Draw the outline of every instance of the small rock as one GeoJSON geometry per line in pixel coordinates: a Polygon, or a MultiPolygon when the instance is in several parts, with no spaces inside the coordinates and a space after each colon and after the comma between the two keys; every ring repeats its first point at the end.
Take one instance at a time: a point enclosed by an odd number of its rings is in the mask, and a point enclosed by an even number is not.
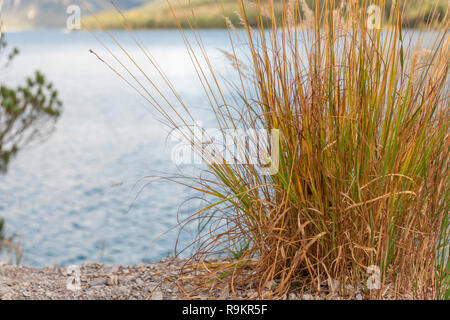
{"type": "Polygon", "coordinates": [[[297,295],[294,293],[290,293],[289,296],[289,300],[297,300],[297,295]]]}
{"type": "Polygon", "coordinates": [[[355,300],[363,300],[363,299],[362,295],[358,293],[355,298],[357,299],[355,300]]]}
{"type": "Polygon", "coordinates": [[[106,283],[107,286],[114,286],[119,284],[119,280],[117,275],[111,275],[111,276],[107,278],[106,283]]]}
{"type": "Polygon", "coordinates": [[[163,300],[163,295],[161,291],[157,289],[157,290],[154,291],[151,297],[151,300],[163,300]]]}
{"type": "Polygon", "coordinates": [[[268,281],[266,285],[267,290],[268,289],[272,289],[276,288],[277,284],[276,281],[272,280],[270,281],[268,281]]]}
{"type": "Polygon", "coordinates": [[[337,280],[331,279],[332,278],[328,279],[328,286],[329,290],[333,292],[339,289],[339,284],[341,283],[337,280]]]}
{"type": "Polygon", "coordinates": [[[145,284],[143,280],[139,278],[138,277],[135,281],[136,285],[140,287],[143,287],[145,284]]]}
{"type": "Polygon", "coordinates": [[[158,285],[158,283],[156,282],[150,282],[148,283],[147,284],[147,288],[151,289],[149,290],[154,290],[158,285]]]}
{"type": "Polygon", "coordinates": [[[110,272],[113,273],[118,273],[120,270],[120,266],[116,266],[118,265],[114,266],[113,265],[110,269],[110,272]]]}
{"type": "Polygon", "coordinates": [[[313,298],[314,297],[310,294],[303,294],[302,299],[305,300],[312,300],[313,298]]]}
{"type": "Polygon", "coordinates": [[[230,294],[229,290],[225,290],[222,294],[220,298],[221,300],[225,300],[229,298],[230,294]]]}
{"type": "Polygon", "coordinates": [[[1,300],[13,300],[13,296],[12,293],[8,292],[9,293],[4,294],[1,296],[1,300]]]}
{"type": "Polygon", "coordinates": [[[355,290],[355,288],[351,285],[346,285],[346,293],[349,294],[353,294],[355,290]]]}
{"type": "Polygon", "coordinates": [[[90,286],[92,287],[97,286],[101,286],[106,284],[106,282],[105,278],[95,278],[90,281],[90,286]]]}

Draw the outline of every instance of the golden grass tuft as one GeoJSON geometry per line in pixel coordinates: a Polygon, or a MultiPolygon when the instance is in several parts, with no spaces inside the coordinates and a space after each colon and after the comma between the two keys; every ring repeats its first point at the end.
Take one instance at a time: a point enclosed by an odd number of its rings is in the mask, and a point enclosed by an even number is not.
{"type": "MultiPolygon", "coordinates": [[[[331,0],[315,1],[315,7],[307,8],[306,1],[258,0],[252,4],[256,9],[256,26],[249,25],[246,13],[249,5],[246,1],[236,0],[244,31],[238,31],[231,22],[227,23],[232,51],[227,53],[240,79],[234,88],[241,104],[239,121],[231,117],[234,113],[195,28],[195,20],[188,11],[180,17],[179,11],[171,8],[203,87],[219,129],[277,129],[282,134],[279,143],[278,173],[264,176],[256,165],[234,165],[207,155],[205,161],[210,179],[199,179],[189,186],[205,195],[209,202],[204,208],[190,217],[189,221],[203,220],[211,231],[199,239],[197,257],[201,258],[224,252],[224,248],[232,248],[234,261],[208,270],[201,283],[227,286],[232,289],[248,285],[255,287],[261,297],[269,291],[272,298],[281,297],[289,291],[321,291],[323,282],[336,283],[338,291],[344,295],[347,287],[362,285],[371,298],[380,298],[387,287],[398,297],[406,295],[418,299],[449,299],[449,293],[449,141],[449,19],[428,19],[417,33],[402,30],[402,19],[406,1],[395,1],[384,19],[389,22],[380,29],[369,29],[367,7],[374,3],[385,9],[385,1],[346,1],[339,6],[331,0]],[[365,284],[376,268],[380,269],[381,289],[369,290],[365,284]],[[238,54],[235,33],[245,44],[249,59],[244,67],[238,54]],[[182,28],[187,20],[194,37],[189,39],[182,28]],[[202,48],[200,55],[193,47],[202,48]]],[[[173,104],[158,90],[154,93],[144,90],[143,95],[176,129],[194,124],[195,118],[162,71],[158,70],[177,102],[173,104]],[[177,110],[184,109],[183,117],[177,110]]],[[[200,136],[196,138],[192,148],[205,155],[200,136]]],[[[140,67],[138,73],[146,74],[140,67]]]]}

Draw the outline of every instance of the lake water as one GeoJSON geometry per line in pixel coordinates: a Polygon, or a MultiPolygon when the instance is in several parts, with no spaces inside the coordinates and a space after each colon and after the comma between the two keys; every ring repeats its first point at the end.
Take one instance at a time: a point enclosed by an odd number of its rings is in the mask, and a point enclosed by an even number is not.
{"type": "MultiPolygon", "coordinates": [[[[64,104],[64,110],[51,137],[43,143],[36,144],[21,151],[11,162],[7,174],[0,177],[0,215],[6,219],[6,233],[16,233],[24,248],[23,264],[34,266],[77,264],[90,261],[97,261],[109,264],[131,264],[156,260],[173,252],[178,230],[172,230],[163,236],[158,237],[176,225],[178,219],[185,217],[199,206],[193,202],[182,203],[195,195],[190,190],[169,182],[157,182],[147,185],[148,180],[142,178],[163,173],[193,173],[189,166],[177,167],[170,161],[171,143],[167,142],[168,130],[160,122],[146,101],[90,52],[91,48],[102,57],[113,60],[90,33],[66,34],[58,30],[30,32],[7,33],[8,47],[17,46],[21,52],[9,68],[0,74],[0,81],[12,85],[19,84],[36,70],[41,70],[56,87],[64,104]]],[[[159,63],[187,103],[201,121],[208,121],[209,116],[204,110],[208,107],[178,31],[138,31],[138,37],[159,63]]],[[[212,61],[225,77],[230,70],[217,48],[227,49],[227,37],[225,31],[204,31],[201,38],[210,51],[212,61]]],[[[114,32],[122,43],[141,65],[150,66],[126,32],[114,32]]],[[[180,247],[190,243],[195,235],[194,230],[182,233],[180,247]]],[[[116,47],[114,53],[121,53],[116,47]]]]}

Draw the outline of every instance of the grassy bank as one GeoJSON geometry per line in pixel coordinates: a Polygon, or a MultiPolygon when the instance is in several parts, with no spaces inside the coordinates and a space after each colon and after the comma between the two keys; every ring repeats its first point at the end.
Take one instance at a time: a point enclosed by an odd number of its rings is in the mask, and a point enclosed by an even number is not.
{"type": "MultiPolygon", "coordinates": [[[[189,28],[189,20],[183,17],[185,11],[194,11],[196,18],[195,23],[197,28],[226,28],[226,24],[223,17],[227,16],[235,26],[243,27],[237,13],[240,9],[236,1],[232,0],[194,0],[188,1],[183,0],[179,1],[169,1],[173,5],[174,11],[179,18],[182,28],[189,28]]],[[[137,29],[169,29],[178,28],[166,0],[155,0],[144,6],[129,11],[123,12],[130,27],[137,29]]],[[[445,14],[448,4],[448,0],[439,0],[437,6],[435,7],[436,0],[408,0],[408,6],[406,6],[402,21],[405,27],[412,27],[417,26],[420,22],[428,20],[436,12],[442,18],[445,14]]],[[[122,29],[123,27],[118,15],[114,10],[97,15],[108,29],[122,29]]],[[[252,26],[257,26],[257,7],[248,0],[246,8],[247,22],[252,26]]],[[[82,20],[86,28],[99,28],[98,24],[93,17],[87,17],[82,20]]],[[[282,13],[282,8],[281,1],[275,1],[274,6],[274,12],[275,16],[281,17],[282,13]]],[[[387,0],[385,7],[385,16],[389,17],[392,0],[387,0]]],[[[314,9],[313,0],[307,0],[309,7],[314,9]]]]}

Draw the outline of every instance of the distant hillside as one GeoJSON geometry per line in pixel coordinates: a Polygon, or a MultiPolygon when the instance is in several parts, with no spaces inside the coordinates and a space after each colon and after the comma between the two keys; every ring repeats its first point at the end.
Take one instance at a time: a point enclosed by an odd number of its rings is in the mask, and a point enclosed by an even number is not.
{"type": "MultiPolygon", "coordinates": [[[[236,26],[240,25],[240,21],[235,12],[239,11],[238,2],[234,0],[170,0],[173,6],[183,28],[189,27],[187,20],[183,18],[185,10],[194,10],[196,17],[196,24],[198,28],[224,28],[225,26],[222,9],[222,5],[226,15],[236,26]]],[[[177,28],[177,24],[174,20],[166,0],[154,0],[153,2],[131,10],[124,12],[128,23],[132,28],[141,29],[162,28],[177,28]]],[[[122,24],[117,13],[112,11],[103,13],[98,16],[108,29],[122,29],[122,24]]],[[[83,22],[87,28],[99,28],[95,19],[91,17],[86,17],[83,22]]],[[[247,16],[252,21],[256,16],[254,11],[249,10],[247,16]]]]}
{"type": "MultiPolygon", "coordinates": [[[[65,9],[72,4],[78,5],[82,8],[80,1],[76,0],[0,0],[0,14],[3,21],[3,25],[7,30],[22,29],[45,28],[64,28],[68,16],[65,9]]],[[[85,3],[95,12],[110,10],[111,7],[109,1],[101,0],[85,0],[85,3]]],[[[125,10],[139,6],[149,2],[148,0],[117,0],[115,1],[120,9],[125,10]]],[[[83,15],[89,15],[86,11],[82,10],[83,15]]]]}
{"type": "MultiPolygon", "coordinates": [[[[187,19],[183,19],[183,9],[194,10],[196,17],[197,28],[224,28],[225,26],[221,5],[223,5],[226,15],[236,26],[240,26],[240,21],[235,12],[238,11],[237,0],[178,0],[169,0],[174,6],[181,23],[182,27],[188,27],[187,19]],[[181,5],[174,5],[181,2],[181,5]]],[[[172,16],[166,0],[154,0],[153,2],[125,12],[124,13],[130,26],[137,29],[162,28],[178,28],[172,16]]],[[[419,22],[425,20],[430,16],[436,2],[438,1],[437,11],[441,18],[444,17],[448,6],[448,0],[403,0],[407,2],[406,11],[404,17],[404,26],[409,27],[416,26],[419,22]]],[[[106,12],[99,15],[105,26],[111,29],[122,29],[122,23],[115,12],[106,12]]],[[[252,24],[256,24],[255,13],[255,8],[247,4],[247,15],[248,21],[252,24]]],[[[93,17],[88,17],[83,20],[86,27],[91,28],[100,28],[93,17]]],[[[387,0],[386,11],[387,15],[393,0],[387,0]]],[[[313,9],[312,3],[316,0],[306,0],[313,9]]],[[[280,9],[279,1],[275,1],[280,9]]]]}

